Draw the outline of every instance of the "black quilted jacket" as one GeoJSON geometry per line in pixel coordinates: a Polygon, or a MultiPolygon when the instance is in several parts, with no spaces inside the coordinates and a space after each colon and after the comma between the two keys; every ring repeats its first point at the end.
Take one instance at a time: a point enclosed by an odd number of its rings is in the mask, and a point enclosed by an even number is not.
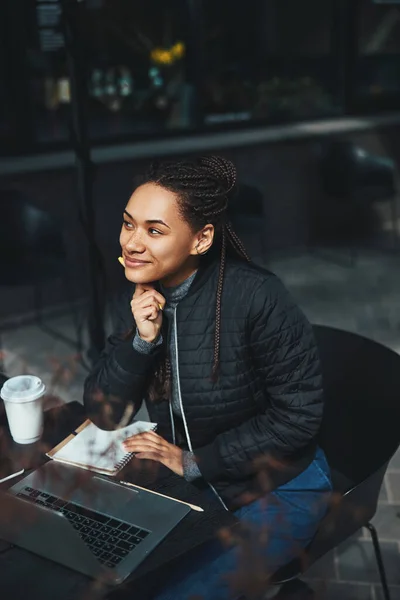
{"type": "MultiPolygon", "coordinates": [[[[200,268],[187,296],[178,305],[174,322],[165,324],[164,340],[168,339],[168,327],[177,327],[179,378],[181,396],[190,442],[182,445],[193,448],[204,481],[211,485],[229,508],[233,509],[288,481],[305,469],[312,460],[315,452],[315,439],[322,418],[323,394],[319,360],[311,326],[276,276],[258,267],[230,259],[227,263],[223,286],[219,378],[215,384],[210,380],[213,358],[218,262],[212,261],[200,268]]],[[[115,312],[115,333],[109,338],[103,354],[85,384],[84,402],[89,416],[100,426],[106,426],[98,410],[107,402],[115,424],[119,421],[127,404],[138,410],[145,399],[151,419],[159,424],[158,432],[167,439],[172,440],[171,418],[168,402],[151,403],[146,397],[149,383],[163,349],[149,355],[140,354],[132,348],[134,322],[130,308],[133,286],[118,301],[115,312]]],[[[182,439],[187,439],[181,426],[182,439]]]]}

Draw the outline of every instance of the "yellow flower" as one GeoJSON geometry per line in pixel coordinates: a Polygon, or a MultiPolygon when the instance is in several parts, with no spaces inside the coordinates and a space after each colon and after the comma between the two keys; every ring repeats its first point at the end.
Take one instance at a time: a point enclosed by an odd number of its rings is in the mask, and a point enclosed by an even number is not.
{"type": "Polygon", "coordinates": [[[150,57],[152,61],[157,62],[159,61],[159,57],[161,50],[158,48],[154,48],[151,52],[150,57]]]}
{"type": "Polygon", "coordinates": [[[150,56],[151,59],[154,63],[164,65],[171,65],[176,61],[181,59],[185,54],[185,45],[181,42],[177,42],[168,50],[164,48],[158,47],[155,48],[151,51],[150,56]]]}
{"type": "Polygon", "coordinates": [[[166,50],[161,48],[154,48],[151,52],[150,56],[152,61],[158,64],[167,65],[172,64],[173,60],[174,60],[171,51],[166,50]]]}
{"type": "Polygon", "coordinates": [[[171,48],[171,52],[175,59],[180,59],[184,56],[185,52],[185,46],[182,42],[178,42],[171,48]]]}
{"type": "Polygon", "coordinates": [[[165,50],[160,53],[160,62],[167,65],[172,63],[173,61],[173,57],[171,52],[167,50],[165,50]]]}

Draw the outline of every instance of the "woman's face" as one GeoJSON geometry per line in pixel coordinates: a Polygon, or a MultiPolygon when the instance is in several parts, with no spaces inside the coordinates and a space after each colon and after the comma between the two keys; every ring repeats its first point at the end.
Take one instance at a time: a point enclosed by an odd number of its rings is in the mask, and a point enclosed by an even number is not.
{"type": "Polygon", "coordinates": [[[199,255],[211,246],[213,239],[214,229],[212,225],[208,225],[199,232],[195,234],[180,214],[175,194],[153,183],[146,183],[135,190],[128,203],[124,212],[123,221],[120,237],[120,242],[125,263],[125,274],[127,279],[135,283],[149,283],[161,280],[166,285],[178,285],[197,269],[199,255]]]}

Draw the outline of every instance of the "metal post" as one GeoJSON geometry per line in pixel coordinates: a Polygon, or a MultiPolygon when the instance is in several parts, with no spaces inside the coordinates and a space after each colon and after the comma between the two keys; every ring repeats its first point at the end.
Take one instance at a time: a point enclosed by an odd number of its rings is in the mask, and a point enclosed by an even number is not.
{"type": "Polygon", "coordinates": [[[89,307],[88,324],[90,345],[88,352],[88,356],[91,362],[95,362],[104,346],[105,338],[104,323],[105,301],[105,293],[103,259],[96,243],[95,218],[95,208],[93,198],[93,164],[91,160],[91,148],[87,130],[87,109],[88,101],[87,82],[84,53],[82,49],[82,37],[79,30],[79,0],[60,0],[63,13],[63,27],[65,38],[65,47],[71,83],[71,106],[73,137],[73,146],[76,156],[79,210],[82,225],[87,242],[89,269],[89,307]]]}

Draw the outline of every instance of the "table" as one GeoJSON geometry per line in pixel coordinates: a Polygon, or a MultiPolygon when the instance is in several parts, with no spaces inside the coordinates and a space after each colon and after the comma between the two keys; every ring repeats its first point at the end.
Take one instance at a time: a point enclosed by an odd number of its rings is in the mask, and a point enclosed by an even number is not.
{"type": "MultiPolygon", "coordinates": [[[[202,544],[215,538],[219,530],[224,527],[234,527],[238,522],[235,516],[223,509],[218,501],[207,493],[203,487],[187,483],[184,479],[173,474],[165,467],[149,469],[150,461],[133,460],[119,476],[136,483],[203,507],[204,513],[191,511],[161,544],[146,559],[124,584],[114,589],[99,590],[90,579],[80,574],[0,540],[0,597],[4,600],[26,600],[27,596],[44,600],[71,600],[83,597],[87,600],[106,598],[114,600],[134,597],[143,600],[150,597],[154,582],[159,582],[178,559],[202,544]]],[[[27,446],[16,445],[10,437],[6,420],[0,409],[0,456],[12,455],[25,469],[36,468],[45,462],[44,452],[55,445],[79,425],[85,418],[83,406],[76,402],[48,410],[45,414],[45,428],[41,442],[27,446]]],[[[18,480],[14,479],[0,486],[12,485],[18,480]]]]}

